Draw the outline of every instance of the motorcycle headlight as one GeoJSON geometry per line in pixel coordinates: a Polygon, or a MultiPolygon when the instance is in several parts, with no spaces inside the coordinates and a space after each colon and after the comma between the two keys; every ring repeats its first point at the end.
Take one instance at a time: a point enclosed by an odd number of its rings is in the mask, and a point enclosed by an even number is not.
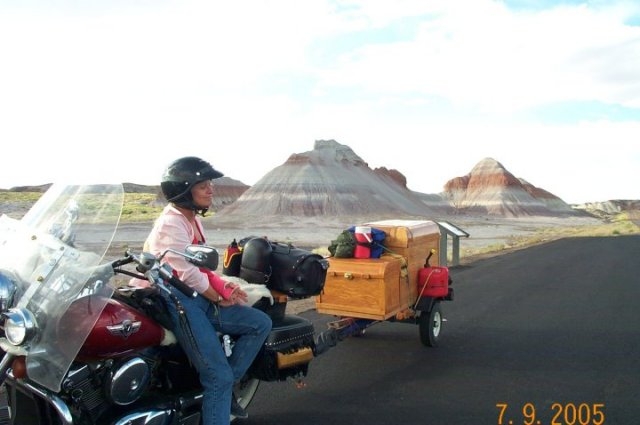
{"type": "Polygon", "coordinates": [[[4,325],[5,336],[9,343],[16,346],[22,345],[30,340],[34,334],[36,326],[34,318],[31,312],[22,308],[13,308],[3,314],[6,319],[4,325]]]}
{"type": "Polygon", "coordinates": [[[3,313],[9,309],[12,305],[14,300],[14,296],[16,291],[16,286],[13,280],[7,272],[0,270],[0,313],[3,313]]]}

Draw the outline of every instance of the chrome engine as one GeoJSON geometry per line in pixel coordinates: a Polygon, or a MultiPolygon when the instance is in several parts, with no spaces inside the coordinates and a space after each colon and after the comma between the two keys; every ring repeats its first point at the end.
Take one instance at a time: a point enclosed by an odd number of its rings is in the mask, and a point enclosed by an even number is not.
{"type": "Polygon", "coordinates": [[[114,403],[118,405],[128,405],[138,400],[146,389],[151,377],[151,371],[149,366],[141,357],[134,357],[114,366],[110,371],[105,383],[105,392],[108,398],[114,403]]]}
{"type": "Polygon", "coordinates": [[[39,422],[54,425],[72,425],[90,423],[105,423],[116,425],[168,425],[174,423],[177,414],[176,408],[182,409],[177,423],[184,425],[198,425],[200,420],[199,408],[196,407],[200,401],[199,395],[194,393],[192,397],[175,399],[153,396],[147,397],[152,402],[148,403],[143,400],[154,390],[153,385],[162,386],[154,375],[155,360],[138,356],[125,359],[104,361],[92,364],[75,364],[65,377],[60,394],[55,394],[25,380],[16,380],[11,375],[5,383],[11,400],[10,404],[16,423],[21,423],[21,418],[28,418],[31,422],[34,412],[38,412],[39,422]]]}
{"type": "Polygon", "coordinates": [[[123,406],[129,405],[139,400],[148,388],[151,380],[152,369],[151,360],[135,356],[127,359],[106,361],[95,364],[83,364],[71,369],[63,383],[63,394],[67,394],[70,398],[71,410],[77,410],[94,418],[98,417],[114,405],[123,406]]]}

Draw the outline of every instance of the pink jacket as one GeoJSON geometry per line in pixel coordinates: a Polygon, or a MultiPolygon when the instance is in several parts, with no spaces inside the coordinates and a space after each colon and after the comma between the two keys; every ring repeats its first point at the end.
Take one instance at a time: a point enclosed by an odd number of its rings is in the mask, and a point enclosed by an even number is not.
{"type": "MultiPolygon", "coordinates": [[[[182,253],[186,246],[192,244],[195,239],[195,232],[189,220],[176,208],[169,204],[164,209],[160,216],[156,220],[153,228],[144,244],[144,251],[149,252],[157,256],[163,254],[169,247],[182,253]]],[[[180,255],[169,252],[164,258],[174,269],[179,279],[199,293],[204,293],[210,284],[223,298],[228,299],[233,291],[220,276],[212,272],[201,271],[198,267],[190,263],[180,255]]],[[[197,225],[202,230],[202,225],[200,217],[196,216],[197,225]]],[[[132,284],[141,283],[137,278],[132,284]]]]}

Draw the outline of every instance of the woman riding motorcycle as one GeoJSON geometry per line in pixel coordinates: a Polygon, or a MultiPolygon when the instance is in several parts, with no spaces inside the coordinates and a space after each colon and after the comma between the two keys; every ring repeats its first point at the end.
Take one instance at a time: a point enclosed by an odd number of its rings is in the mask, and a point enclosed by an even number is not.
{"type": "MultiPolygon", "coordinates": [[[[247,418],[247,414],[237,402],[232,390],[234,384],[245,374],[270,332],[272,325],[270,317],[261,311],[246,305],[247,295],[239,286],[225,281],[213,272],[198,268],[180,256],[169,252],[165,257],[175,271],[178,278],[198,293],[196,297],[189,297],[175,288],[169,288],[182,305],[184,316],[172,301],[166,303],[173,322],[173,331],[186,354],[197,370],[204,393],[202,408],[202,425],[229,424],[231,414],[237,418],[247,418]],[[232,354],[227,358],[217,333],[234,335],[235,345],[232,354]]],[[[223,175],[207,162],[197,157],[183,157],[172,162],[166,169],[162,177],[161,190],[169,203],[157,219],[145,243],[145,250],[155,255],[160,255],[168,249],[183,251],[187,245],[194,243],[204,244],[205,240],[201,219],[210,207],[213,196],[213,180],[223,175]]]]}

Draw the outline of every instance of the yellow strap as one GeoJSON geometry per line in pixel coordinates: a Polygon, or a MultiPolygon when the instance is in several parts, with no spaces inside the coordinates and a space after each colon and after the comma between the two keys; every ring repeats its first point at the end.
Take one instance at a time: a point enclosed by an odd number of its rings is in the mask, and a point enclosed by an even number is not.
{"type": "Polygon", "coordinates": [[[411,305],[410,292],[408,288],[409,286],[408,259],[401,255],[393,252],[385,247],[386,253],[381,256],[390,256],[394,258],[400,259],[401,263],[400,272],[400,277],[404,279],[407,286],[407,293],[408,299],[407,301],[409,306],[411,305]]]}
{"type": "Polygon", "coordinates": [[[387,256],[401,260],[400,261],[400,266],[401,271],[400,272],[400,276],[404,278],[408,281],[408,262],[407,258],[399,254],[394,253],[389,251],[389,252],[382,255],[382,257],[387,256]]]}

